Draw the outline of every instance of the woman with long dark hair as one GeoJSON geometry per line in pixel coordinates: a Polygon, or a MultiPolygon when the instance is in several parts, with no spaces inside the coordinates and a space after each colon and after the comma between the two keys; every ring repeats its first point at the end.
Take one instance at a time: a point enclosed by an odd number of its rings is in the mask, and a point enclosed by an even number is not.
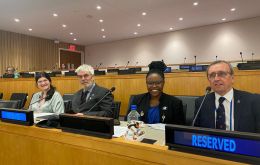
{"type": "Polygon", "coordinates": [[[64,113],[64,103],[62,97],[59,92],[56,91],[54,85],[53,87],[52,82],[50,77],[47,73],[43,72],[36,74],[35,79],[37,88],[41,91],[39,92],[38,92],[33,95],[29,109],[37,112],[48,113],[55,113],[57,114],[64,113]]]}

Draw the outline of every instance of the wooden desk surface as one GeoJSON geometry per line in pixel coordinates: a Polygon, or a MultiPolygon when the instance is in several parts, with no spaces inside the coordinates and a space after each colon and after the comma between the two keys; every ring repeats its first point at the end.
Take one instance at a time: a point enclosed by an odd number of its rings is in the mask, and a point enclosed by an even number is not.
{"type": "Polygon", "coordinates": [[[180,165],[199,164],[238,164],[240,163],[192,154],[168,150],[166,146],[153,145],[126,141],[122,138],[105,139],[69,133],[63,132],[57,129],[46,129],[33,126],[30,127],[17,125],[0,122],[0,165],[29,165],[33,164],[42,165],[56,165],[93,164],[120,165],[163,164],[172,165],[176,164],[180,165]]]}
{"type": "MultiPolygon", "coordinates": [[[[99,85],[110,89],[113,85],[116,89],[114,93],[114,97],[116,101],[121,101],[121,107],[120,114],[125,115],[127,111],[128,103],[130,95],[143,93],[147,92],[145,80],[145,74],[136,74],[132,75],[115,75],[95,76],[95,80],[99,85]]],[[[165,73],[165,81],[164,92],[169,94],[176,95],[198,96],[203,95],[208,84],[205,72],[179,72],[175,73],[165,73]]],[[[18,92],[29,93],[29,98],[27,102],[28,107],[32,94],[38,91],[35,82],[34,78],[20,78],[18,79],[0,79],[0,92],[4,93],[4,99],[9,99],[12,93],[18,92]]],[[[253,70],[251,71],[235,71],[235,80],[234,87],[238,89],[247,91],[255,93],[260,93],[260,87],[259,89],[260,79],[260,70],[255,71],[253,70]]],[[[68,93],[74,93],[79,90],[81,86],[77,77],[53,77],[52,80],[53,84],[61,94],[68,93]]]]}

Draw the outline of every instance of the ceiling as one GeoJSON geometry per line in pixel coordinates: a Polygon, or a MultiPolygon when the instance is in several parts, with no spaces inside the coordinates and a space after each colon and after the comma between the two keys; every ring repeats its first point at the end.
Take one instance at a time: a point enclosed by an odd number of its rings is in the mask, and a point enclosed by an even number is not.
{"type": "Polygon", "coordinates": [[[28,35],[50,39],[82,45],[89,45],[119,40],[132,38],[162,33],[183,29],[225,22],[260,16],[260,0],[0,0],[0,29],[2,30],[20,33],[28,35]],[[15,17],[21,20],[19,22],[14,22],[15,17]],[[97,5],[101,6],[102,10],[97,10],[97,5]],[[57,13],[59,17],[54,17],[52,13],[57,13]],[[195,2],[199,2],[197,6],[192,5],[195,2]],[[142,12],[148,13],[143,17],[142,12]],[[235,8],[235,11],[230,11],[231,8],[235,8]],[[67,27],[61,27],[64,23],[67,27]],[[168,30],[171,26],[174,30],[168,30]],[[182,17],[182,22],[178,19],[182,17]],[[98,21],[102,19],[102,24],[98,21]],[[136,24],[141,24],[140,28],[136,24]],[[27,30],[31,27],[32,31],[27,30]],[[225,21],[221,20],[226,17],[225,21]],[[104,31],[100,31],[103,27],[104,31]],[[69,35],[72,31],[73,35],[69,35]],[[134,34],[135,31],[139,34],[134,34]]]}

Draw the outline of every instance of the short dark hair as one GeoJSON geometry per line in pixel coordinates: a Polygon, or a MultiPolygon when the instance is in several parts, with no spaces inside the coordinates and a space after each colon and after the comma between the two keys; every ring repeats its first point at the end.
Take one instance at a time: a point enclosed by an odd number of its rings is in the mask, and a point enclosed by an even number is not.
{"type": "Polygon", "coordinates": [[[208,75],[208,71],[210,67],[217,64],[224,63],[228,65],[230,70],[230,75],[234,75],[234,71],[232,66],[229,62],[222,60],[219,60],[215,61],[208,66],[206,72],[207,76],[208,75]]]}
{"type": "MultiPolygon", "coordinates": [[[[45,72],[39,72],[41,73],[36,73],[35,79],[36,83],[37,83],[39,79],[43,77],[49,80],[50,82],[51,83],[52,82],[49,74],[45,72]]],[[[54,94],[56,89],[52,84],[50,84],[50,89],[47,93],[48,96],[44,99],[47,101],[50,100],[54,94]]]]}

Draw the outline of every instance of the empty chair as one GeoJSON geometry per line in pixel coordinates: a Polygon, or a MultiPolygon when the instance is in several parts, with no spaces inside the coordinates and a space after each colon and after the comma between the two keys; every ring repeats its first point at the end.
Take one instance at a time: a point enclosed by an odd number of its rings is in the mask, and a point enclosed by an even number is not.
{"type": "Polygon", "coordinates": [[[19,100],[20,102],[18,106],[19,110],[20,109],[24,107],[28,97],[28,94],[26,93],[13,93],[11,96],[10,100],[19,100]]]}
{"type": "Polygon", "coordinates": [[[130,96],[129,100],[126,114],[124,118],[124,121],[127,121],[127,116],[130,111],[130,108],[134,98],[136,95],[130,95],[130,96]]]}
{"type": "Polygon", "coordinates": [[[63,99],[64,101],[68,100],[72,100],[74,95],[75,94],[68,93],[63,95],[63,99]]]}
{"type": "Polygon", "coordinates": [[[113,117],[115,119],[119,119],[120,110],[121,104],[121,102],[119,101],[114,101],[112,105],[113,117]]]}
{"type": "Polygon", "coordinates": [[[70,100],[64,100],[64,112],[67,113],[72,113],[71,106],[72,108],[72,101],[70,100]]]}
{"type": "Polygon", "coordinates": [[[3,97],[3,93],[0,93],[0,99],[4,98],[3,97]]]}
{"type": "Polygon", "coordinates": [[[64,112],[67,113],[71,113],[72,111],[71,112],[72,105],[72,101],[74,94],[65,94],[63,95],[64,107],[64,112]]]}
{"type": "Polygon", "coordinates": [[[18,100],[0,100],[0,108],[11,108],[18,109],[18,107],[20,103],[20,101],[18,100]]]}
{"type": "Polygon", "coordinates": [[[184,123],[187,125],[191,125],[192,123],[192,121],[194,117],[195,105],[195,100],[200,96],[174,96],[180,99],[181,101],[182,99],[183,104],[183,108],[186,122],[184,123]]]}
{"type": "Polygon", "coordinates": [[[120,125],[119,116],[120,112],[121,102],[117,101],[114,101],[112,104],[112,109],[114,121],[114,125],[120,125]]]}

